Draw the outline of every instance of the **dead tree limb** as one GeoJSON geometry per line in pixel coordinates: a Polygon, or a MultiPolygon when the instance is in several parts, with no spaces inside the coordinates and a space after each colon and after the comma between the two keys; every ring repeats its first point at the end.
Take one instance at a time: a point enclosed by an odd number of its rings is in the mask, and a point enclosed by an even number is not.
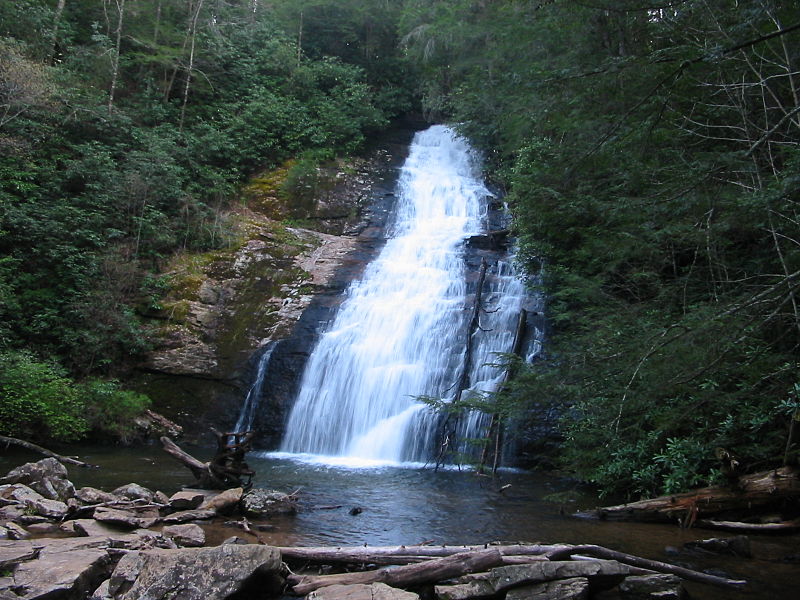
{"type": "Polygon", "coordinates": [[[425,562],[397,567],[387,567],[370,571],[314,576],[291,575],[287,580],[294,594],[305,595],[320,588],[338,584],[367,584],[381,582],[393,587],[405,587],[413,585],[420,585],[457,577],[469,573],[481,572],[503,564],[503,555],[496,549],[493,548],[474,552],[468,552],[431,560],[425,562]]]}
{"type": "MultiPolygon", "coordinates": [[[[249,487],[254,472],[241,459],[249,445],[235,443],[231,446],[223,444],[223,452],[218,452],[216,456],[209,462],[200,461],[183,450],[168,437],[164,436],[159,438],[165,451],[190,470],[197,480],[196,486],[205,489],[226,489],[238,487],[249,487]],[[242,476],[248,477],[248,482],[244,485],[241,480],[242,476]]],[[[223,436],[245,434],[222,434],[215,432],[223,436]]]]}
{"type": "Polygon", "coordinates": [[[0,436],[0,443],[7,445],[5,446],[13,445],[18,446],[57,460],[62,463],[74,465],[86,468],[99,468],[98,466],[84,462],[72,457],[62,456],[47,449],[27,441],[16,438],[4,436],[0,436]]]}
{"type": "Polygon", "coordinates": [[[540,544],[528,545],[485,545],[480,545],[458,546],[460,545],[446,546],[404,545],[400,546],[357,546],[335,547],[283,547],[279,548],[284,559],[290,559],[315,562],[361,563],[366,562],[375,562],[372,558],[379,557],[415,557],[425,560],[446,557],[467,552],[476,552],[488,549],[495,549],[505,556],[534,555],[543,555],[555,551],[569,548],[572,546],[561,544],[544,545],[540,544]]]}

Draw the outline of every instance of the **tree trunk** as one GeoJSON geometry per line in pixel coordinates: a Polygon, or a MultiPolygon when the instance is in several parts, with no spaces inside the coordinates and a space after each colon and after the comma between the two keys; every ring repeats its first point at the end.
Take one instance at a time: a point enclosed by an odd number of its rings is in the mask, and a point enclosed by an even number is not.
{"type": "Polygon", "coordinates": [[[796,467],[787,466],[777,469],[740,477],[735,486],[717,486],[615,506],[599,508],[581,515],[603,519],[614,520],[669,522],[682,521],[686,524],[691,524],[699,516],[711,515],[730,510],[750,509],[771,504],[782,499],[800,497],[800,473],[796,467]]]}
{"type": "Polygon", "coordinates": [[[187,71],[179,122],[179,131],[183,132],[186,106],[187,106],[194,62],[197,23],[201,9],[203,4],[203,0],[196,0],[194,7],[194,12],[190,14],[189,32],[190,40],[190,46],[189,61],[187,71]]]}
{"type": "Polygon", "coordinates": [[[125,5],[125,0],[114,0],[117,7],[118,15],[117,25],[115,33],[116,40],[115,43],[115,50],[112,56],[112,76],[109,95],[108,109],[109,113],[112,112],[119,73],[119,68],[121,41],[121,36],[125,5]]]}
{"type": "Polygon", "coordinates": [[[58,39],[58,33],[62,16],[65,6],[66,0],[58,0],[54,17],[53,29],[51,41],[51,46],[50,63],[54,64],[56,59],[58,39]]]}

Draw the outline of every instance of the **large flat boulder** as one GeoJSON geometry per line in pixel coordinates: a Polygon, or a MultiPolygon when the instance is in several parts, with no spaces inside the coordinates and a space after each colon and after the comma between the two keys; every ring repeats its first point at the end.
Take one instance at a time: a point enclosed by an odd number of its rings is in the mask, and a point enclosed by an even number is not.
{"type": "Polygon", "coordinates": [[[17,564],[37,557],[41,548],[41,544],[36,544],[29,540],[12,541],[4,540],[0,540],[0,571],[5,571],[17,564]]]}
{"type": "Polygon", "coordinates": [[[215,511],[209,510],[196,509],[194,510],[181,511],[170,514],[163,518],[163,522],[166,524],[173,524],[186,523],[197,520],[206,520],[214,518],[216,515],[215,511]]]}
{"type": "Polygon", "coordinates": [[[568,579],[561,579],[515,588],[509,591],[506,596],[506,600],[587,600],[589,597],[589,581],[585,578],[572,578],[568,579]]]}
{"type": "Polygon", "coordinates": [[[587,578],[600,587],[611,587],[630,574],[630,567],[614,560],[594,560],[590,561],[538,561],[532,563],[499,567],[492,569],[491,574],[488,580],[496,592],[501,592],[515,587],[560,579],[581,578],[587,578]]]}
{"type": "Polygon", "coordinates": [[[197,508],[205,501],[205,495],[202,491],[196,490],[182,490],[172,495],[168,500],[168,503],[171,509],[176,510],[189,510],[197,508]]]}
{"type": "Polygon", "coordinates": [[[131,529],[151,527],[160,521],[157,511],[150,510],[146,511],[124,510],[101,506],[96,508],[93,515],[95,520],[104,523],[121,527],[126,527],[131,529]]]}
{"type": "Polygon", "coordinates": [[[391,587],[383,583],[374,583],[370,585],[361,584],[345,585],[334,585],[325,587],[310,593],[306,596],[306,600],[419,600],[419,595],[414,593],[391,587]]]}
{"type": "Polygon", "coordinates": [[[108,589],[109,597],[115,600],[221,600],[236,592],[245,589],[259,590],[265,598],[272,587],[278,593],[282,574],[282,564],[280,552],[275,548],[259,545],[224,545],[211,548],[142,551],[129,553],[122,558],[110,578],[108,589]]]}
{"type": "Polygon", "coordinates": [[[627,578],[619,585],[620,597],[626,600],[683,600],[687,595],[680,578],[675,575],[667,574],[652,574],[654,575],[632,576],[627,578]]]}
{"type": "Polygon", "coordinates": [[[81,542],[79,537],[74,539],[50,540],[40,550],[37,559],[19,562],[11,574],[12,583],[6,588],[23,600],[54,600],[58,599],[77,600],[86,597],[109,573],[111,560],[106,550],[108,540],[94,540],[90,542],[81,542]]]}
{"type": "Polygon", "coordinates": [[[54,458],[46,458],[36,462],[24,464],[12,470],[0,480],[0,484],[7,484],[22,483],[33,489],[47,499],[64,501],[76,495],[74,485],[69,481],[66,467],[54,458]]]}

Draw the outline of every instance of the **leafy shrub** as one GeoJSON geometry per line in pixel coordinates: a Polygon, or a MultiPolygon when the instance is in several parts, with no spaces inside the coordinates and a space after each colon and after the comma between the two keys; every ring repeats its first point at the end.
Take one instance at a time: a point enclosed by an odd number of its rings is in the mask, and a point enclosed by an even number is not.
{"type": "Polygon", "coordinates": [[[120,388],[117,382],[92,379],[77,384],[66,376],[63,369],[55,364],[36,360],[32,355],[22,352],[0,353],[0,434],[35,440],[76,441],[84,438],[92,431],[98,435],[128,442],[131,436],[134,418],[148,408],[150,401],[146,396],[120,388]]]}
{"type": "Polygon", "coordinates": [[[89,428],[84,415],[84,406],[75,388],[59,367],[53,364],[38,362],[28,353],[0,354],[0,432],[6,435],[36,439],[52,439],[60,441],[74,441],[84,436],[89,428]]]}

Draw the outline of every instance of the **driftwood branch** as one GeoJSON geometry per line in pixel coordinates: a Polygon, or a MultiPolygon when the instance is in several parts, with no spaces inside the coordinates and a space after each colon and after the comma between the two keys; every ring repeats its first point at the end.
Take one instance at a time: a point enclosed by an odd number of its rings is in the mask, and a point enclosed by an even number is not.
{"type": "Polygon", "coordinates": [[[596,545],[538,544],[520,545],[468,546],[409,546],[280,548],[283,558],[307,563],[318,563],[404,565],[390,568],[316,576],[292,575],[288,580],[293,593],[303,595],[320,588],[337,584],[365,584],[380,582],[396,587],[412,587],[471,573],[481,572],[501,566],[549,562],[562,564],[566,561],[597,561],[598,565],[609,564],[622,564],[629,574],[662,573],[673,574],[683,579],[719,586],[736,588],[745,585],[745,581],[715,576],[670,564],[620,552],[596,545]]]}
{"type": "Polygon", "coordinates": [[[49,457],[54,458],[64,464],[74,465],[86,468],[99,468],[98,466],[84,462],[72,457],[63,456],[30,442],[16,438],[4,436],[0,436],[0,443],[7,445],[5,446],[13,445],[21,447],[43,455],[49,457]]]}
{"type": "Polygon", "coordinates": [[[250,437],[246,434],[214,432],[218,435],[218,451],[214,458],[208,462],[201,461],[186,452],[166,436],[160,438],[164,451],[177,460],[191,471],[197,480],[197,487],[205,489],[227,489],[237,487],[249,487],[254,472],[243,461],[244,454],[249,448],[250,437]],[[229,443],[223,440],[229,436],[233,436],[234,441],[229,443]],[[248,481],[243,485],[241,477],[247,477],[248,481]]]}

